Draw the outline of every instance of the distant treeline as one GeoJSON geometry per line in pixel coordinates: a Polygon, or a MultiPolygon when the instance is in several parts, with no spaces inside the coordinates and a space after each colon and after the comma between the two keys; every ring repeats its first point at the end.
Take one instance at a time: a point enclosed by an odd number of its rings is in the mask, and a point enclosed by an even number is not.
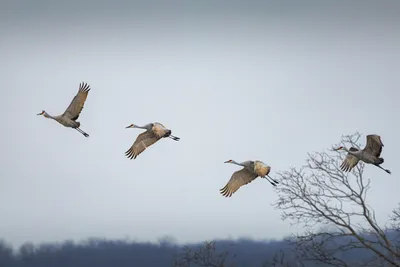
{"type": "MultiPolygon", "coordinates": [[[[116,266],[121,267],[163,267],[172,266],[175,256],[182,251],[183,246],[177,245],[171,242],[167,239],[157,244],[153,243],[144,243],[121,240],[89,239],[88,240],[79,242],[66,241],[62,243],[55,243],[34,245],[31,243],[25,243],[16,250],[12,250],[12,246],[3,241],[0,241],[0,267],[112,267],[116,266]]],[[[226,263],[233,263],[237,267],[255,267],[262,266],[265,262],[273,257],[276,252],[288,250],[289,244],[285,241],[256,241],[248,239],[233,240],[216,240],[217,252],[228,251],[230,256],[226,263]]],[[[354,250],[347,253],[346,257],[357,258],[362,258],[366,256],[366,251],[358,250],[354,250]]],[[[197,249],[201,247],[203,243],[186,245],[193,249],[197,249]]],[[[318,266],[309,262],[306,266],[318,266]]],[[[291,257],[286,251],[285,256],[291,257]]]]}

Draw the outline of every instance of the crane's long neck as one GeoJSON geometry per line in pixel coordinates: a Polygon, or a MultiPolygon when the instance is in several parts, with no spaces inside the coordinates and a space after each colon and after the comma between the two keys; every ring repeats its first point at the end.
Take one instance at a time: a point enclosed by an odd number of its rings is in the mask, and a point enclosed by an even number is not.
{"type": "Polygon", "coordinates": [[[46,112],[44,112],[43,116],[50,119],[55,119],[53,120],[57,119],[55,117],[51,115],[46,112]]]}
{"type": "MultiPolygon", "coordinates": [[[[350,153],[350,151],[345,147],[343,147],[342,150],[343,150],[350,153]]],[[[339,147],[339,149],[340,149],[340,148],[339,147]]]]}
{"type": "Polygon", "coordinates": [[[344,150],[350,154],[356,156],[360,155],[360,151],[359,150],[357,151],[351,151],[345,147],[343,147],[343,151],[344,150]]]}
{"type": "Polygon", "coordinates": [[[135,125],[134,128],[144,129],[148,130],[150,128],[149,125],[139,126],[140,125],[135,125]]]}
{"type": "Polygon", "coordinates": [[[239,163],[233,160],[229,163],[235,164],[241,166],[246,166],[242,163],[239,163]]]}

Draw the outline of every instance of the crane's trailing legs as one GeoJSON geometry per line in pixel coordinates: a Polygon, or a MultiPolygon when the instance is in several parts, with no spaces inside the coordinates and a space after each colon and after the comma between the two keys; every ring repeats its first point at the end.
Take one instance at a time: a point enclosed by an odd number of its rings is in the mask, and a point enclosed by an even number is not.
{"type": "Polygon", "coordinates": [[[181,138],[171,135],[169,135],[169,138],[173,139],[171,140],[179,141],[180,139],[181,138]]]}
{"type": "Polygon", "coordinates": [[[387,169],[385,169],[379,165],[377,164],[373,164],[383,170],[389,174],[391,174],[391,171],[387,169]]]}
{"type": "Polygon", "coordinates": [[[172,132],[171,130],[167,130],[164,135],[163,137],[168,137],[176,141],[178,141],[181,139],[178,137],[174,136],[171,134],[172,132]]]}
{"type": "Polygon", "coordinates": [[[86,137],[89,137],[89,134],[88,134],[79,128],[75,128],[75,129],[86,137]]]}
{"type": "Polygon", "coordinates": [[[268,176],[263,178],[266,178],[273,186],[277,186],[275,185],[279,184],[279,182],[275,180],[271,177],[268,175],[266,175],[268,176]]]}

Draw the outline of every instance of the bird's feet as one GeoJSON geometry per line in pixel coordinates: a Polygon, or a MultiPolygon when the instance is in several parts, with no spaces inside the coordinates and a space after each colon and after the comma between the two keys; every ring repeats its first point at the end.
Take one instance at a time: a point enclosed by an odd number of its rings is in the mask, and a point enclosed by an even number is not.
{"type": "Polygon", "coordinates": [[[268,176],[263,178],[266,178],[270,183],[274,183],[275,186],[277,186],[275,185],[280,183],[274,179],[268,175],[266,175],[268,176]]]}
{"type": "Polygon", "coordinates": [[[384,170],[389,174],[391,174],[391,171],[387,169],[384,170]]]}
{"type": "Polygon", "coordinates": [[[276,186],[278,186],[276,185],[280,183],[275,180],[269,177],[269,180],[267,177],[263,177],[261,178],[267,179],[268,183],[269,181],[271,185],[276,186]]]}
{"type": "Polygon", "coordinates": [[[82,134],[86,137],[89,137],[89,134],[85,133],[82,134]]]}
{"type": "Polygon", "coordinates": [[[174,140],[177,141],[179,141],[181,139],[178,137],[170,135],[169,137],[174,140]]]}

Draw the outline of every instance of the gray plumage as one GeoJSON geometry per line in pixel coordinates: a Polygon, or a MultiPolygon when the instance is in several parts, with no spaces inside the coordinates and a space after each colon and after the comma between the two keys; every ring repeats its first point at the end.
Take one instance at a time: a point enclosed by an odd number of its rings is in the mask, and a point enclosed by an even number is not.
{"type": "Polygon", "coordinates": [[[231,163],[237,165],[245,167],[238,171],[234,172],[225,187],[221,188],[220,191],[221,194],[226,197],[230,197],[241,187],[246,184],[250,183],[258,177],[261,177],[266,179],[274,186],[279,183],[268,175],[271,169],[272,168],[261,161],[255,160],[257,161],[247,161],[239,163],[233,160],[228,160],[223,163],[231,163]]]}
{"type": "Polygon", "coordinates": [[[70,104],[64,112],[63,114],[56,116],[49,115],[46,111],[42,110],[42,112],[36,115],[42,115],[47,118],[52,119],[56,121],[66,127],[69,127],[75,129],[86,137],[89,137],[89,134],[88,134],[79,128],[81,124],[77,120],[83,108],[89,92],[91,87],[85,83],[80,83],[78,92],[73,99],[70,104]]]}
{"type": "Polygon", "coordinates": [[[172,131],[160,123],[156,122],[154,123],[150,123],[143,126],[139,126],[134,124],[128,126],[125,128],[134,128],[145,129],[146,131],[138,135],[138,136],[133,144],[124,154],[130,159],[136,159],[136,157],[144,151],[144,150],[158,141],[162,138],[170,138],[176,141],[180,141],[180,138],[172,135],[172,131]]]}
{"type": "Polygon", "coordinates": [[[380,157],[382,150],[383,146],[384,146],[379,135],[372,134],[366,137],[367,142],[365,146],[362,150],[352,147],[348,149],[342,146],[334,150],[344,150],[348,152],[346,157],[340,166],[341,170],[347,172],[351,171],[357,164],[360,160],[368,164],[372,164],[390,174],[392,174],[390,170],[382,168],[380,165],[384,162],[384,159],[380,157]]]}

